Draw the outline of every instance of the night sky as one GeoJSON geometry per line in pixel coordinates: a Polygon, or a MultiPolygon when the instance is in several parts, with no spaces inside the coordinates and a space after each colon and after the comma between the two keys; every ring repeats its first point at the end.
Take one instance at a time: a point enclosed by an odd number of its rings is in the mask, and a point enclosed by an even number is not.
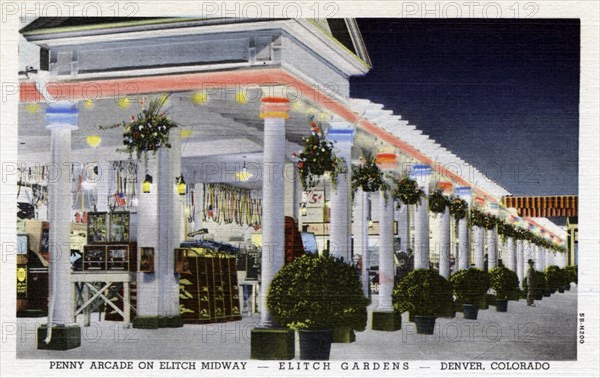
{"type": "Polygon", "coordinates": [[[381,103],[402,117],[515,195],[577,195],[578,177],[578,154],[580,35],[579,20],[503,19],[491,20],[461,19],[357,19],[374,68],[365,76],[351,79],[351,96],[381,103]]]}

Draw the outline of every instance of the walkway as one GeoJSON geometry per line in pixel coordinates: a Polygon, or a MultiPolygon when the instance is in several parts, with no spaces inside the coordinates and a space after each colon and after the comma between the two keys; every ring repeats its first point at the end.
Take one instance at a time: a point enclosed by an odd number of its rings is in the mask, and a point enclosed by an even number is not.
{"type": "MultiPolygon", "coordinates": [[[[508,313],[498,313],[493,306],[486,310],[480,310],[478,320],[464,320],[459,312],[454,319],[437,318],[435,335],[425,336],[416,334],[414,324],[407,321],[407,314],[403,314],[402,330],[396,332],[368,331],[357,333],[356,342],[351,344],[332,344],[331,360],[444,360],[448,361],[469,360],[518,360],[522,361],[575,360],[577,356],[576,331],[577,323],[577,288],[574,284],[571,290],[562,294],[558,293],[537,302],[537,307],[527,307],[525,301],[509,302],[508,313]]],[[[128,359],[145,360],[154,359],[187,360],[244,360],[250,357],[250,330],[258,324],[259,316],[245,316],[242,321],[230,323],[203,325],[186,325],[182,328],[150,330],[136,329],[123,329],[122,323],[103,321],[98,323],[93,314],[91,327],[82,328],[83,339],[81,348],[65,351],[44,351],[36,349],[35,324],[45,323],[45,318],[18,319],[19,326],[17,336],[17,358],[38,359],[101,359],[124,360],[128,359]]],[[[298,346],[295,353],[298,359],[298,346]]]]}

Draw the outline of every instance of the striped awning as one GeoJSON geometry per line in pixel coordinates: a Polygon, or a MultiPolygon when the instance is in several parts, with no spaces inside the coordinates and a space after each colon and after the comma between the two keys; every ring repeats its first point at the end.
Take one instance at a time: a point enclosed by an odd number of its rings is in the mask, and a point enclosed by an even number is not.
{"type": "Polygon", "coordinates": [[[516,208],[520,216],[525,217],[576,217],[578,214],[578,196],[508,196],[504,198],[504,205],[509,208],[516,208]]]}

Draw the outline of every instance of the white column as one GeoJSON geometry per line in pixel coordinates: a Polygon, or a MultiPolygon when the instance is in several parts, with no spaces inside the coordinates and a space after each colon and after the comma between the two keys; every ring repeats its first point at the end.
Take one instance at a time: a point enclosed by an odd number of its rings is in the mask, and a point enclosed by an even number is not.
{"type": "Polygon", "coordinates": [[[418,184],[425,193],[425,198],[421,198],[420,202],[415,207],[415,247],[414,269],[428,269],[430,260],[429,255],[429,212],[428,203],[429,185],[431,169],[428,165],[414,165],[410,174],[412,179],[416,180],[418,184]]]}
{"type": "Polygon", "coordinates": [[[520,285],[523,281],[524,276],[524,267],[525,261],[524,256],[525,258],[524,249],[524,241],[521,239],[517,239],[516,244],[516,273],[518,277],[520,285]]]}
{"type": "Polygon", "coordinates": [[[558,268],[564,268],[566,264],[565,253],[561,252],[557,252],[556,259],[558,268]]]}
{"type": "Polygon", "coordinates": [[[469,269],[470,265],[470,256],[468,234],[467,225],[467,218],[463,218],[458,221],[458,258],[458,270],[462,270],[469,269]]]}
{"type": "MultiPolygon", "coordinates": [[[[149,157],[147,163],[147,172],[153,179],[153,183],[149,193],[142,193],[141,184],[144,180],[146,176],[146,172],[144,168],[138,170],[138,186],[135,191],[139,193],[138,198],[138,206],[137,213],[140,224],[137,228],[138,251],[139,251],[138,259],[140,259],[142,248],[153,248],[155,253],[154,258],[154,267],[155,271],[152,273],[137,272],[137,316],[142,317],[158,317],[159,313],[158,307],[159,287],[158,273],[159,236],[159,190],[157,185],[158,173],[158,158],[149,157]]],[[[141,262],[138,260],[138,267],[141,262]]]]}
{"type": "MultiPolygon", "coordinates": [[[[470,268],[470,256],[468,228],[468,222],[467,217],[458,220],[458,236],[457,261],[458,270],[465,270],[470,268]]],[[[471,187],[459,187],[455,189],[456,195],[468,204],[471,202],[471,187]]]]}
{"type": "Polygon", "coordinates": [[[70,281],[71,268],[69,243],[70,235],[71,207],[71,179],[70,175],[71,153],[71,131],[78,129],[78,112],[75,104],[61,101],[49,105],[46,111],[46,128],[51,131],[51,163],[48,181],[48,220],[50,224],[49,239],[49,288],[50,302],[49,311],[52,311],[49,317],[48,322],[54,325],[69,325],[74,323],[73,292],[73,286],[70,281]]]}
{"type": "Polygon", "coordinates": [[[450,277],[450,218],[450,211],[448,207],[446,207],[444,213],[438,214],[439,222],[439,271],[441,276],[447,279],[450,277]]]}
{"type": "Polygon", "coordinates": [[[296,202],[295,188],[294,181],[294,170],[295,164],[291,163],[285,163],[284,173],[284,216],[294,217],[295,212],[299,205],[299,202],[296,202]]]}
{"type": "Polygon", "coordinates": [[[410,232],[409,217],[408,212],[409,214],[409,208],[406,204],[400,203],[400,209],[398,215],[398,234],[401,239],[401,250],[408,254],[408,250],[410,247],[410,232]]]}
{"type": "Polygon", "coordinates": [[[354,130],[351,123],[344,122],[329,122],[330,126],[327,138],[333,142],[336,155],[344,160],[346,167],[346,174],[341,174],[337,176],[337,188],[332,188],[331,201],[330,238],[330,253],[336,257],[341,257],[347,262],[351,261],[351,247],[349,243],[351,232],[351,150],[354,130]]]}
{"type": "Polygon", "coordinates": [[[555,261],[554,260],[554,254],[553,254],[551,249],[549,248],[545,248],[546,254],[545,262],[547,267],[554,265],[556,265],[555,261]]]}
{"type": "Polygon", "coordinates": [[[516,255],[515,242],[513,237],[509,236],[510,237],[506,237],[506,248],[507,260],[506,267],[510,270],[514,272],[516,272],[516,266],[517,260],[516,255]]]}
{"type": "Polygon", "coordinates": [[[163,201],[168,208],[166,212],[167,216],[165,220],[160,220],[160,228],[164,227],[167,236],[165,244],[166,250],[165,268],[163,277],[164,283],[164,289],[162,297],[165,303],[165,317],[179,317],[179,277],[175,273],[175,268],[174,249],[179,247],[183,237],[183,221],[182,217],[184,196],[178,194],[177,189],[177,178],[182,174],[181,169],[181,144],[180,131],[174,128],[170,133],[169,140],[171,148],[164,150],[167,154],[168,174],[159,173],[159,186],[163,184],[162,179],[166,179],[165,185],[170,201],[164,201],[165,197],[161,197],[161,204],[163,201]]]}
{"type": "Polygon", "coordinates": [[[262,218],[263,240],[261,263],[261,327],[269,328],[274,325],[267,307],[267,296],[270,283],[275,275],[284,264],[284,193],[283,171],[285,160],[285,121],[289,107],[286,99],[282,98],[275,101],[271,99],[263,99],[260,115],[264,122],[263,173],[263,201],[262,218]]]}
{"type": "Polygon", "coordinates": [[[368,193],[364,192],[359,188],[355,194],[355,203],[353,216],[354,222],[353,230],[354,238],[354,253],[361,256],[361,279],[363,287],[363,292],[366,298],[369,294],[369,270],[368,233],[368,193]]]}
{"type": "Polygon", "coordinates": [[[485,248],[484,237],[484,228],[480,226],[473,226],[473,233],[474,241],[473,239],[474,255],[474,262],[477,269],[484,270],[484,252],[485,248]]]}
{"type": "Polygon", "coordinates": [[[544,260],[544,254],[542,248],[539,246],[534,244],[533,247],[534,254],[535,258],[534,257],[535,265],[535,269],[538,271],[544,271],[545,267],[544,260]]]}
{"type": "Polygon", "coordinates": [[[497,238],[496,229],[494,228],[487,231],[488,256],[488,271],[496,267],[497,265],[497,238]]]}
{"type": "Polygon", "coordinates": [[[100,160],[98,163],[97,192],[97,200],[96,209],[101,212],[108,211],[109,182],[110,170],[110,165],[108,161],[104,160],[100,160]]]}
{"type": "Polygon", "coordinates": [[[393,238],[393,201],[390,195],[386,200],[385,191],[379,191],[380,209],[379,238],[379,302],[377,308],[378,311],[393,311],[392,296],[394,281],[393,238]]]}

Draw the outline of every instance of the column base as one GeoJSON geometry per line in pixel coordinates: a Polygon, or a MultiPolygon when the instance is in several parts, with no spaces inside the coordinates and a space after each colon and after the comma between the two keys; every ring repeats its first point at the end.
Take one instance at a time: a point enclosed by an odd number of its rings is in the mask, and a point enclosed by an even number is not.
{"type": "Polygon", "coordinates": [[[136,316],[133,320],[132,323],[133,328],[146,329],[156,329],[161,328],[161,318],[157,317],[136,316]]]}
{"type": "Polygon", "coordinates": [[[401,314],[395,311],[372,311],[372,330],[387,331],[391,332],[396,331],[401,329],[401,314]]]}
{"type": "Polygon", "coordinates": [[[33,318],[44,317],[48,316],[47,312],[45,312],[42,310],[30,309],[29,309],[17,312],[16,316],[19,317],[23,317],[27,318],[29,317],[33,318]]]}
{"type": "Polygon", "coordinates": [[[47,324],[42,324],[37,330],[37,349],[42,350],[68,350],[80,347],[81,345],[81,329],[79,325],[59,326],[53,326],[51,332],[51,340],[47,345],[45,341],[48,330],[47,324]]]}
{"type": "Polygon", "coordinates": [[[132,322],[133,328],[147,329],[170,328],[176,328],[183,327],[184,324],[181,316],[165,317],[154,317],[136,316],[132,322]]]}
{"type": "Polygon", "coordinates": [[[292,360],[295,356],[295,333],[292,329],[270,328],[256,328],[251,330],[251,359],[264,360],[292,360]]]}
{"type": "Polygon", "coordinates": [[[161,324],[161,328],[179,328],[184,326],[183,319],[182,320],[181,316],[175,316],[171,317],[160,317],[159,320],[161,324]]]}

